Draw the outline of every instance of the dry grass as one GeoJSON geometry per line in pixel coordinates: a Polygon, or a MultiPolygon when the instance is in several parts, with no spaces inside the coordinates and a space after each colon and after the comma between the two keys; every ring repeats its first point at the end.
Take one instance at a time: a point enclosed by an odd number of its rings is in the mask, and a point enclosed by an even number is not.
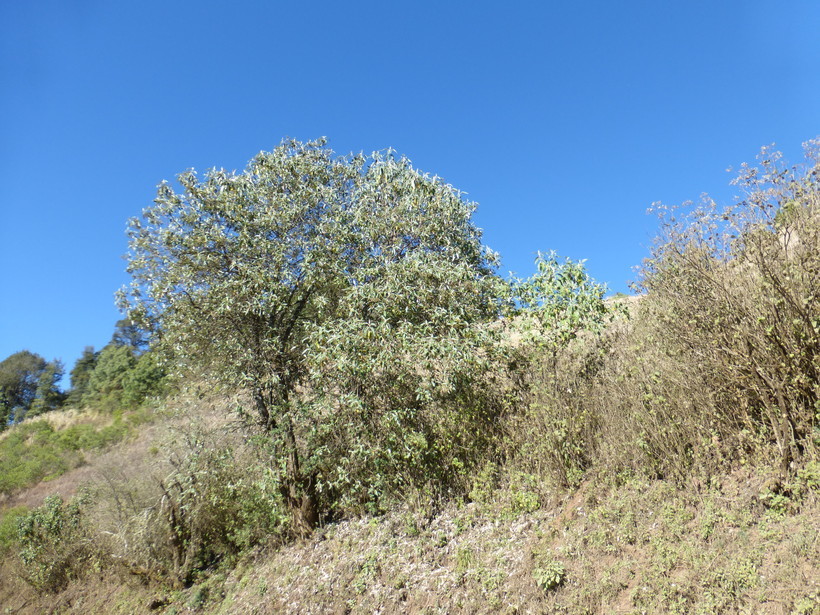
{"type": "Polygon", "coordinates": [[[109,573],[94,575],[48,602],[28,594],[5,604],[24,613],[150,613],[187,613],[441,613],[816,613],[820,607],[820,548],[816,529],[820,520],[820,501],[817,490],[806,492],[789,513],[767,507],[767,481],[749,468],[716,479],[708,486],[695,481],[684,490],[666,481],[630,480],[620,485],[586,483],[572,493],[554,494],[555,505],[524,513],[514,513],[504,498],[480,504],[454,505],[433,516],[420,511],[395,511],[382,517],[352,520],[322,528],[312,538],[269,551],[256,551],[230,570],[213,575],[183,591],[118,581],[109,573]],[[538,584],[538,572],[554,565],[563,570],[559,583],[548,591],[538,584]]]}
{"type": "Polygon", "coordinates": [[[816,495],[803,502],[800,515],[777,515],[760,503],[763,486],[751,472],[725,476],[722,483],[698,492],[696,488],[684,491],[665,481],[634,481],[620,487],[584,485],[554,507],[521,514],[512,513],[504,502],[452,507],[431,519],[419,513],[396,512],[379,519],[361,519],[330,527],[313,539],[258,558],[227,577],[220,591],[225,593],[206,609],[224,613],[661,613],[728,613],[732,612],[789,613],[820,606],[815,598],[820,590],[820,554],[816,529],[820,511],[816,495]],[[566,571],[561,583],[549,592],[538,586],[535,572],[557,563],[566,571]]]}

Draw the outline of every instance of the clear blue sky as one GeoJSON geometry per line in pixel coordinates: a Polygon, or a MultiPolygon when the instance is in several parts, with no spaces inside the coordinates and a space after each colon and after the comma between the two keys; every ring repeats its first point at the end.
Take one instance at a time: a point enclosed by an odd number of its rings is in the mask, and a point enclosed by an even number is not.
{"type": "Polygon", "coordinates": [[[644,211],[656,199],[674,204],[709,192],[722,202],[733,198],[726,168],[754,158],[760,146],[774,142],[796,161],[802,142],[820,133],[820,1],[708,1],[483,2],[359,2],[8,0],[0,4],[0,359],[23,348],[65,362],[69,370],[85,345],[104,346],[118,317],[112,295],[124,282],[125,222],[151,203],[157,183],[190,167],[242,169],[255,152],[272,149],[285,136],[306,140],[325,135],[338,153],[394,148],[421,169],[440,176],[479,203],[476,219],[488,244],[502,254],[504,270],[530,275],[535,251],[554,249],[567,258],[586,259],[592,275],[621,292],[648,251],[657,223],[644,211]]]}

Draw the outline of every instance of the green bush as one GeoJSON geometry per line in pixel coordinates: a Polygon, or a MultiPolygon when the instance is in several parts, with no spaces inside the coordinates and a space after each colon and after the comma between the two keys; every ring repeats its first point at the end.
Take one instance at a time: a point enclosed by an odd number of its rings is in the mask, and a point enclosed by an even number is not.
{"type": "Polygon", "coordinates": [[[20,557],[23,564],[22,577],[39,591],[56,592],[64,588],[71,579],[81,577],[100,563],[99,554],[94,546],[95,542],[84,518],[84,510],[89,498],[84,494],[65,503],[61,497],[55,495],[47,497],[43,505],[18,519],[18,539],[21,548],[20,557]]]}
{"type": "Polygon", "coordinates": [[[57,476],[80,463],[81,457],[77,452],[66,449],[59,445],[56,432],[47,421],[38,420],[28,423],[24,423],[13,428],[0,443],[0,493],[10,493],[48,478],[57,476]]]}
{"type": "Polygon", "coordinates": [[[18,534],[17,530],[18,524],[18,520],[28,514],[29,510],[26,506],[18,506],[2,511],[0,518],[0,556],[4,555],[14,546],[18,545],[18,534]]]}
{"type": "Polygon", "coordinates": [[[120,441],[125,437],[129,430],[128,426],[120,419],[111,425],[99,428],[91,424],[81,424],[73,425],[59,432],[57,439],[60,445],[71,450],[98,450],[120,441]]]}

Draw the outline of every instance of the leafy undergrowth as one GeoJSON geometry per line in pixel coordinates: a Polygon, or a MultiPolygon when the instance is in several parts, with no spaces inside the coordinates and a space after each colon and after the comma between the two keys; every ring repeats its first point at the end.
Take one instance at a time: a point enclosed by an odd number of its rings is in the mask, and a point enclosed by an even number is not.
{"type": "Polygon", "coordinates": [[[707,481],[692,480],[684,489],[667,482],[632,478],[587,482],[571,493],[557,494],[520,483],[472,503],[452,506],[434,514],[401,509],[380,517],[356,519],[321,528],[311,538],[282,547],[256,550],[230,568],[226,566],[182,591],[141,583],[134,577],[124,584],[121,576],[102,569],[47,600],[30,591],[17,592],[7,607],[22,613],[68,612],[73,613],[383,613],[820,613],[820,465],[811,462],[789,485],[778,484],[766,468],[747,468],[707,481]]]}

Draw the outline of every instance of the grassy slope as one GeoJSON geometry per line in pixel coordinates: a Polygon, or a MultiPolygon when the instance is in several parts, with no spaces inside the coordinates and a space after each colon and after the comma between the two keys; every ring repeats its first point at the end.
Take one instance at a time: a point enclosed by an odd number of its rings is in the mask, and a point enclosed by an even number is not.
{"type": "MultiPolygon", "coordinates": [[[[28,613],[337,613],[820,613],[820,500],[817,465],[792,486],[790,497],[771,497],[770,468],[744,466],[730,475],[690,483],[684,490],[664,481],[599,477],[566,494],[531,485],[510,487],[475,494],[477,501],[434,513],[401,509],[382,517],[353,520],[323,528],[310,539],[279,548],[258,551],[185,590],[175,590],[103,569],[55,596],[40,596],[14,577],[15,554],[6,553],[1,575],[0,604],[11,612],[28,613]]],[[[135,476],[152,471],[159,460],[152,454],[150,436],[121,443],[53,483],[74,489],[80,480],[102,481],[119,458],[135,476]]],[[[23,491],[14,500],[37,504],[23,491]]],[[[28,491],[44,496],[43,483],[28,491]]]]}

